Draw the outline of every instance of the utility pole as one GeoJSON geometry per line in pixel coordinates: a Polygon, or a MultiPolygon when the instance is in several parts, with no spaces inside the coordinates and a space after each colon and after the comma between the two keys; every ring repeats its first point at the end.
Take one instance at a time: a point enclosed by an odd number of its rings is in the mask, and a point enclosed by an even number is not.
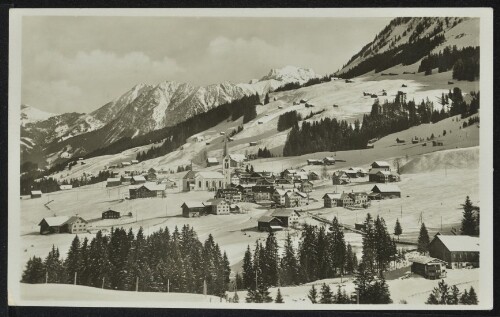
{"type": "Polygon", "coordinates": [[[105,277],[103,277],[102,282],[102,290],[104,287],[105,277]]]}
{"type": "Polygon", "coordinates": [[[138,288],[139,278],[137,275],[136,280],[136,292],[138,292],[138,288]]]}
{"type": "Polygon", "coordinates": [[[74,279],[74,285],[76,285],[77,279],[77,273],[75,270],[74,279]]]}
{"type": "Polygon", "coordinates": [[[204,279],[203,289],[203,293],[206,297],[207,293],[207,288],[206,279],[204,279]]]}
{"type": "Polygon", "coordinates": [[[45,284],[49,283],[48,282],[48,272],[46,268],[45,280],[45,284]]]}
{"type": "Polygon", "coordinates": [[[168,278],[167,283],[167,293],[169,293],[170,285],[170,281],[168,278]]]}

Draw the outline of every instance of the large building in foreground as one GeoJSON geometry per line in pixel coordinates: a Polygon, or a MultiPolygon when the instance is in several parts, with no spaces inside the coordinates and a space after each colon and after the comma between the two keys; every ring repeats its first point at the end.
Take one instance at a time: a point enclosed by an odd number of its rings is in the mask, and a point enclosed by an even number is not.
{"type": "Polygon", "coordinates": [[[204,190],[215,191],[225,188],[224,177],[220,172],[208,171],[189,171],[183,178],[183,191],[199,191],[204,190]]]}
{"type": "Polygon", "coordinates": [[[445,235],[437,234],[429,245],[429,252],[430,256],[446,262],[449,268],[459,268],[468,266],[479,267],[479,251],[480,253],[479,237],[475,237],[462,235],[445,235]]]}

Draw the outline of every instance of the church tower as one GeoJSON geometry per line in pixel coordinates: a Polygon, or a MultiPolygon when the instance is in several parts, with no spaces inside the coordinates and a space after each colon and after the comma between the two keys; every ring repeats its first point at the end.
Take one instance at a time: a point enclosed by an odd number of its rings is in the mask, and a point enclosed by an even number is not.
{"type": "Polygon", "coordinates": [[[230,186],[231,182],[231,172],[230,159],[227,146],[227,139],[226,137],[224,144],[223,152],[222,157],[222,164],[224,180],[224,188],[228,188],[230,186]]]}

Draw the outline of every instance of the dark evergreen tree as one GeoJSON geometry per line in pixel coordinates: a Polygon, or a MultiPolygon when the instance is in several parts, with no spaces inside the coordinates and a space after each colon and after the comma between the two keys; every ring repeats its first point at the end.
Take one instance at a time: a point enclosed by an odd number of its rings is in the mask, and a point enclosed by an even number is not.
{"type": "Polygon", "coordinates": [[[65,261],[64,265],[66,269],[68,276],[66,283],[70,283],[70,284],[74,283],[74,276],[76,272],[78,278],[78,274],[80,274],[83,272],[79,272],[82,266],[82,261],[80,251],[80,242],[77,234],[72,242],[65,261]]]}
{"type": "Polygon", "coordinates": [[[477,228],[479,227],[477,223],[476,222],[476,218],[474,215],[474,209],[472,204],[469,198],[469,196],[467,196],[465,202],[463,206],[463,215],[461,227],[461,234],[463,235],[467,235],[474,236],[478,235],[477,228]]]}
{"type": "Polygon", "coordinates": [[[399,238],[403,231],[400,223],[398,218],[397,217],[396,222],[394,229],[394,236],[395,234],[398,238],[398,242],[399,240],[399,238]]]}
{"type": "Polygon", "coordinates": [[[329,285],[325,283],[323,283],[320,293],[320,298],[319,303],[324,304],[332,304],[334,300],[334,298],[333,294],[329,285]]]}
{"type": "Polygon", "coordinates": [[[316,304],[317,302],[317,297],[318,295],[315,287],[314,284],[313,284],[308,294],[308,297],[311,302],[311,303],[316,304]]]}
{"type": "Polygon", "coordinates": [[[277,293],[275,300],[275,303],[284,303],[283,298],[281,294],[280,288],[278,288],[277,293]]]}
{"type": "Polygon", "coordinates": [[[428,252],[428,247],[430,243],[430,239],[428,233],[428,232],[424,223],[422,223],[419,234],[418,241],[418,251],[422,253],[424,253],[428,252]]]}
{"type": "Polygon", "coordinates": [[[281,259],[280,272],[279,277],[280,275],[280,281],[281,285],[285,286],[290,285],[294,285],[298,284],[298,265],[296,255],[290,235],[287,234],[284,246],[283,254],[281,259]]]}
{"type": "Polygon", "coordinates": [[[244,255],[243,262],[243,267],[242,278],[243,282],[242,287],[245,289],[252,288],[250,287],[255,287],[255,276],[254,265],[252,261],[252,256],[250,248],[250,246],[247,246],[247,249],[244,255]]]}
{"type": "Polygon", "coordinates": [[[43,283],[45,282],[46,272],[44,264],[41,258],[34,256],[28,260],[25,270],[23,272],[21,282],[24,283],[28,283],[32,284],[43,283]]]}

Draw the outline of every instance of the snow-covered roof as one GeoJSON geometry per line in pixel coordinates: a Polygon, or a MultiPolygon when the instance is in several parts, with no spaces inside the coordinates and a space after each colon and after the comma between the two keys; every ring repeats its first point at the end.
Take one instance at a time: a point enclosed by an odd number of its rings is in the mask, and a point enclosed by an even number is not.
{"type": "Polygon", "coordinates": [[[401,191],[399,187],[397,185],[393,184],[377,184],[372,188],[372,192],[376,186],[380,192],[399,192],[401,191]]]}
{"type": "Polygon", "coordinates": [[[37,194],[41,195],[42,193],[42,191],[40,190],[35,190],[31,191],[31,194],[37,194]]]}
{"type": "Polygon", "coordinates": [[[194,202],[188,201],[190,202],[184,202],[183,206],[185,205],[186,207],[191,208],[203,208],[206,206],[203,203],[199,202],[194,202]]]}
{"type": "Polygon", "coordinates": [[[55,217],[50,217],[44,218],[44,219],[49,226],[60,226],[67,222],[70,218],[69,216],[57,216],[55,217]]]}
{"type": "Polygon", "coordinates": [[[224,177],[220,172],[216,172],[206,171],[204,172],[197,172],[195,177],[198,176],[202,176],[200,177],[211,179],[223,179],[224,177]]]}
{"type": "Polygon", "coordinates": [[[381,167],[390,167],[389,163],[385,161],[376,161],[372,163],[372,167],[374,165],[381,167]]]}
{"type": "Polygon", "coordinates": [[[475,252],[479,252],[480,250],[479,242],[479,238],[470,236],[462,235],[436,235],[436,238],[440,240],[445,246],[449,251],[458,251],[475,252]]]}
{"type": "Polygon", "coordinates": [[[153,182],[149,182],[142,185],[142,186],[146,187],[148,190],[153,191],[165,190],[165,184],[158,184],[153,182]]]}
{"type": "Polygon", "coordinates": [[[72,185],[60,185],[60,188],[61,190],[72,189],[72,185]]]}
{"type": "Polygon", "coordinates": [[[243,154],[229,154],[230,159],[235,161],[238,162],[242,162],[246,160],[246,156],[243,154]]]}
{"type": "Polygon", "coordinates": [[[226,201],[222,198],[215,198],[211,199],[207,200],[207,201],[210,205],[215,206],[222,203],[226,203],[226,201]]]}
{"type": "Polygon", "coordinates": [[[208,163],[218,163],[218,159],[214,157],[208,157],[207,160],[208,163]]]}
{"type": "Polygon", "coordinates": [[[386,170],[383,168],[371,168],[369,172],[370,175],[376,174],[380,171],[386,170]]]}
{"type": "Polygon", "coordinates": [[[135,175],[137,176],[133,176],[132,179],[135,181],[146,181],[145,177],[141,175],[135,175]]]}
{"type": "Polygon", "coordinates": [[[276,219],[272,216],[261,216],[258,220],[258,222],[269,222],[274,219],[276,219]]]}
{"type": "Polygon", "coordinates": [[[334,199],[336,200],[341,198],[341,193],[329,193],[325,194],[322,198],[328,197],[328,198],[333,200],[334,199]]]}
{"type": "Polygon", "coordinates": [[[108,177],[107,182],[120,182],[120,178],[109,178],[108,177]]]}
{"type": "Polygon", "coordinates": [[[331,161],[335,161],[335,158],[333,157],[325,157],[324,160],[331,161]]]}
{"type": "Polygon", "coordinates": [[[285,195],[288,191],[289,193],[289,190],[281,189],[276,189],[275,192],[276,193],[281,196],[285,195]]]}
{"type": "Polygon", "coordinates": [[[410,263],[411,262],[414,262],[422,264],[426,264],[434,262],[446,263],[445,262],[439,259],[427,256],[414,256],[416,257],[409,258],[410,263]]]}
{"type": "Polygon", "coordinates": [[[386,171],[384,170],[382,171],[378,171],[377,174],[380,174],[388,176],[392,174],[390,171],[386,171]]]}
{"type": "Polygon", "coordinates": [[[271,214],[271,217],[288,217],[292,215],[294,213],[298,215],[300,215],[295,210],[287,209],[279,209],[281,210],[277,210],[271,214]]]}

